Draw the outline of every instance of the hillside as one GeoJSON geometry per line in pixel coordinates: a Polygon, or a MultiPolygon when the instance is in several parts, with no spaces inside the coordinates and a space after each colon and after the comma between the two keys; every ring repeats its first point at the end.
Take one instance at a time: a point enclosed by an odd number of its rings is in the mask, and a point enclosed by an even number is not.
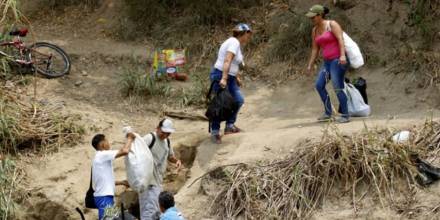
{"type": "MultiPolygon", "coordinates": [[[[28,0],[20,2],[24,13],[30,19],[36,40],[55,43],[67,51],[72,60],[72,72],[65,77],[54,79],[37,78],[39,100],[63,104],[63,112],[80,114],[87,131],[79,144],[71,147],[66,146],[47,155],[21,153],[16,159],[26,174],[24,186],[27,195],[16,211],[16,219],[80,219],[74,208],[83,206],[83,199],[89,183],[90,166],[94,153],[89,141],[95,133],[102,132],[109,137],[114,148],[119,148],[124,140],[121,129],[125,125],[130,124],[140,133],[147,133],[154,129],[165,110],[184,110],[203,114],[203,106],[182,101],[182,97],[195,99],[194,103],[202,103],[210,67],[220,44],[229,35],[229,31],[238,20],[250,23],[255,30],[252,42],[245,49],[247,67],[244,72],[245,82],[245,104],[239,116],[239,124],[246,132],[225,137],[223,145],[215,145],[210,142],[206,121],[176,120],[177,133],[170,138],[179,156],[183,157],[186,168],[179,173],[169,172],[165,187],[176,193],[177,205],[187,219],[217,219],[207,210],[212,195],[202,192],[200,181],[193,183],[197,178],[215,167],[235,163],[256,163],[283,158],[298,151],[304,141],[315,141],[320,139],[329,124],[316,123],[316,119],[322,112],[320,100],[314,88],[315,76],[306,76],[304,71],[310,51],[311,24],[303,15],[313,3],[327,4],[331,10],[330,17],[340,22],[342,26],[359,45],[365,55],[367,66],[349,72],[348,78],[362,77],[367,80],[369,98],[373,112],[372,117],[355,119],[350,124],[334,125],[341,133],[348,135],[370,128],[408,129],[424,123],[427,118],[438,120],[440,116],[440,23],[437,19],[440,7],[436,1],[423,1],[426,5],[413,4],[395,0],[347,1],[298,0],[284,1],[213,1],[211,6],[204,1],[161,1],[162,5],[154,1],[85,0],[80,3],[69,1],[28,0]],[[188,50],[190,80],[186,82],[168,82],[171,92],[168,96],[126,96],[120,92],[122,78],[131,70],[142,74],[150,69],[153,48],[183,47],[188,50]],[[189,92],[181,96],[181,91],[189,92]]],[[[315,212],[313,219],[375,219],[434,218],[438,208],[440,189],[437,183],[428,188],[417,190],[415,204],[426,209],[416,209],[412,215],[377,203],[372,196],[367,195],[355,213],[348,195],[332,195],[331,199],[315,212]]],[[[115,175],[118,180],[126,177],[122,160],[115,163],[115,175]]],[[[85,210],[87,219],[97,219],[95,210],[85,210]]],[[[19,88],[32,95],[32,84],[19,88]]],[[[118,186],[116,194],[120,195],[128,189],[118,186]]]]}

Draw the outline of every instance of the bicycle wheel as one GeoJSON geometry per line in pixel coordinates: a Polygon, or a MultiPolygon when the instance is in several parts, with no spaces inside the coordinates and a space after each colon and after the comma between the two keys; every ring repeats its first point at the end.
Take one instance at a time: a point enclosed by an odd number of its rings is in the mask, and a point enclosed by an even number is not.
{"type": "Polygon", "coordinates": [[[33,62],[34,68],[41,74],[48,78],[53,78],[60,77],[64,75],[69,73],[71,66],[70,60],[68,56],[64,50],[57,46],[49,43],[43,42],[38,42],[29,47],[30,51],[29,55],[30,55],[33,62]]]}

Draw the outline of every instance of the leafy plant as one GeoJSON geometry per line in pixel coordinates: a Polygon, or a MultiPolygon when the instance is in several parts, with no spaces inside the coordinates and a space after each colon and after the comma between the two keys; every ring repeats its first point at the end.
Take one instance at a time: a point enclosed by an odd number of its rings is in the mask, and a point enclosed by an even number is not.
{"type": "MultiPolygon", "coordinates": [[[[282,17],[286,19],[284,23],[283,21],[278,27],[282,30],[271,30],[274,32],[274,36],[270,39],[269,43],[270,45],[265,54],[265,59],[266,63],[279,62],[292,60],[290,61],[297,62],[304,61],[308,57],[310,49],[311,41],[311,37],[312,23],[305,16],[293,14],[286,14],[282,17]]],[[[273,21],[276,23],[271,25],[276,27],[277,21],[273,21]]]]}
{"type": "Polygon", "coordinates": [[[430,49],[432,44],[433,44],[435,39],[438,32],[438,17],[440,14],[439,9],[440,11],[440,2],[437,0],[416,0],[414,1],[408,1],[406,2],[410,8],[410,12],[408,15],[408,25],[417,27],[422,37],[423,41],[422,45],[423,49],[430,49]]]}
{"type": "Polygon", "coordinates": [[[171,92],[171,88],[168,83],[165,82],[166,79],[158,77],[154,77],[146,74],[143,70],[130,69],[126,68],[122,74],[120,80],[120,90],[124,96],[134,96],[132,95],[143,97],[165,97],[169,96],[171,92]]]}
{"type": "Polygon", "coordinates": [[[91,9],[99,7],[101,4],[102,0],[45,0],[45,5],[52,9],[57,9],[64,8],[69,6],[81,4],[87,7],[87,8],[91,8],[91,9]]]}
{"type": "Polygon", "coordinates": [[[177,97],[181,106],[187,106],[204,107],[206,103],[206,95],[208,91],[210,83],[209,80],[208,73],[209,69],[204,69],[207,71],[203,71],[197,74],[195,74],[191,75],[191,77],[192,85],[188,88],[183,88],[177,97]]]}

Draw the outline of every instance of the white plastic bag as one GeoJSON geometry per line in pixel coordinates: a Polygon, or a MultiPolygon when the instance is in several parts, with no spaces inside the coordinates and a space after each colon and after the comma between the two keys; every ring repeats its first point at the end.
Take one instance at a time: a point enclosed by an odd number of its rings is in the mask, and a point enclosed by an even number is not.
{"type": "MultiPolygon", "coordinates": [[[[153,178],[153,173],[154,163],[152,154],[150,150],[147,145],[139,134],[133,133],[136,137],[132,145],[128,155],[125,158],[125,163],[127,174],[127,179],[129,184],[132,189],[138,192],[141,192],[147,189],[151,182],[153,178]]],[[[124,127],[123,130],[124,135],[132,131],[130,127],[124,127]]]]}
{"type": "MultiPolygon", "coordinates": [[[[353,41],[353,40],[347,33],[343,32],[343,37],[346,54],[350,62],[350,66],[356,69],[359,68],[364,65],[364,60],[361,52],[356,42],[353,41]]],[[[326,30],[331,31],[331,27],[330,20],[327,24],[326,30]]]]}
{"type": "Polygon", "coordinates": [[[350,36],[344,32],[343,34],[343,38],[345,47],[346,54],[350,62],[351,67],[352,67],[356,69],[364,65],[364,60],[361,52],[356,42],[354,42],[350,36]]]}
{"type": "Polygon", "coordinates": [[[345,88],[344,90],[347,96],[347,102],[349,115],[353,117],[366,117],[370,115],[371,111],[370,106],[366,104],[365,103],[362,96],[358,90],[351,84],[349,83],[345,83],[345,88]]]}
{"type": "Polygon", "coordinates": [[[410,137],[410,131],[402,131],[400,132],[399,132],[393,136],[393,142],[399,144],[403,144],[408,142],[410,137]]]}

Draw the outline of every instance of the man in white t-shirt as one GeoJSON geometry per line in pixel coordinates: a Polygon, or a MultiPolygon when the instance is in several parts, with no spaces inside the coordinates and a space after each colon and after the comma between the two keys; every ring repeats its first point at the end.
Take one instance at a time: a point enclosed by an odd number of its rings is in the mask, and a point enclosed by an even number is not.
{"type": "Polygon", "coordinates": [[[127,155],[130,149],[132,143],[135,137],[132,133],[126,135],[128,136],[127,143],[119,150],[111,150],[111,147],[108,141],[103,134],[98,134],[93,137],[92,141],[92,145],[95,149],[96,153],[92,163],[92,180],[94,192],[94,198],[96,206],[98,209],[99,216],[99,220],[101,220],[104,216],[105,207],[114,206],[115,185],[129,185],[124,181],[115,181],[113,170],[113,161],[117,158],[127,155]]]}
{"type": "Polygon", "coordinates": [[[150,149],[154,160],[153,181],[146,191],[140,193],[139,196],[140,210],[141,220],[155,220],[160,218],[160,210],[158,200],[160,192],[161,193],[164,174],[165,174],[168,162],[174,163],[179,170],[181,166],[181,161],[176,158],[173,150],[168,139],[171,134],[175,132],[172,121],[169,119],[162,119],[156,129],[156,131],[146,135],[143,138],[146,144],[150,149]]]}

